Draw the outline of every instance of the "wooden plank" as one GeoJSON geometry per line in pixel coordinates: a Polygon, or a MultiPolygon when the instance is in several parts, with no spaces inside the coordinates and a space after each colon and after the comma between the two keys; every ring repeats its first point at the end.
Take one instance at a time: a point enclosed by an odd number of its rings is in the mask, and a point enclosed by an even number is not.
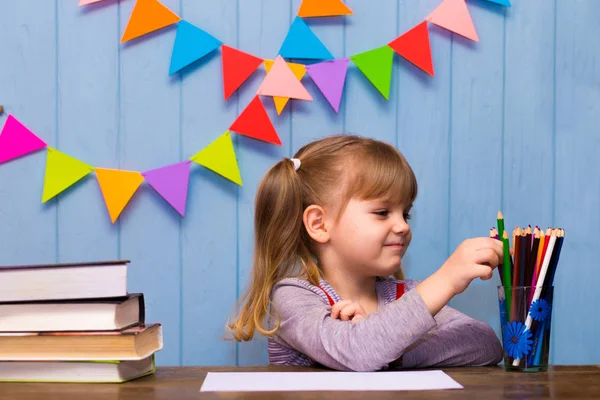
{"type": "MultiPolygon", "coordinates": [[[[268,169],[282,158],[290,155],[290,113],[278,117],[271,99],[263,97],[263,102],[283,144],[280,146],[255,140],[241,135],[236,135],[239,163],[243,181],[243,187],[239,189],[238,208],[238,292],[240,297],[247,286],[252,264],[252,257],[254,245],[253,233],[254,229],[254,201],[259,182],[268,169]]],[[[260,1],[260,8],[256,2],[239,1],[239,49],[265,59],[274,59],[278,53],[292,22],[291,1],[273,0],[260,1]]],[[[258,334],[251,342],[240,343],[238,347],[238,365],[254,365],[267,363],[266,339],[258,334]]],[[[241,113],[254,96],[264,76],[264,68],[254,74],[239,94],[239,110],[241,113]]]]}
{"type": "MultiPolygon", "coordinates": [[[[478,44],[454,34],[452,46],[452,64],[450,155],[449,172],[450,176],[449,211],[449,252],[453,252],[462,241],[471,237],[488,236],[489,228],[494,225],[500,204],[502,175],[500,166],[502,161],[501,155],[503,115],[502,110],[503,88],[502,81],[504,42],[504,9],[490,2],[469,3],[469,9],[479,37],[478,44]]],[[[499,324],[497,291],[495,287],[499,281],[497,275],[489,281],[474,280],[466,292],[452,300],[450,304],[474,318],[484,321],[496,328],[499,324]]]]}
{"type": "MultiPolygon", "coordinates": [[[[398,98],[397,113],[397,138],[398,148],[408,160],[417,178],[419,192],[411,214],[413,218],[409,221],[413,232],[413,241],[403,260],[403,268],[407,278],[423,280],[441,266],[448,256],[448,204],[440,199],[446,199],[448,195],[449,176],[448,172],[449,154],[448,137],[449,133],[451,69],[450,65],[451,33],[429,24],[431,50],[435,76],[432,77],[397,54],[396,71],[398,75],[395,94],[398,98]]],[[[398,35],[405,33],[424,20],[429,13],[439,5],[439,0],[408,0],[400,2],[398,35]]]]}
{"type": "MultiPolygon", "coordinates": [[[[95,167],[114,167],[117,163],[117,150],[119,130],[118,117],[120,112],[118,92],[119,74],[119,41],[118,8],[116,4],[101,4],[84,7],[60,2],[58,6],[58,46],[59,52],[58,89],[58,122],[59,150],[95,167]]],[[[64,262],[76,262],[92,260],[113,259],[118,256],[118,227],[112,224],[93,172],[62,195],[58,203],[58,258],[64,262]]]]}
{"type": "MultiPolygon", "coordinates": [[[[397,101],[396,91],[391,89],[389,99],[386,100],[351,61],[347,77],[345,96],[345,131],[363,136],[377,138],[388,142],[392,144],[396,144],[396,123],[397,101]]],[[[376,6],[371,3],[358,0],[346,1],[354,13],[346,26],[345,55],[350,56],[385,45],[397,36],[397,0],[384,0],[378,1],[376,6]]],[[[394,88],[397,83],[397,77],[393,73],[390,87],[394,88]]]]}
{"type": "Polygon", "coordinates": [[[555,207],[554,224],[567,230],[555,279],[555,296],[552,326],[553,334],[551,357],[552,363],[569,364],[600,364],[600,349],[595,343],[600,334],[600,321],[594,315],[592,305],[597,304],[600,298],[596,287],[599,275],[597,264],[598,249],[595,240],[595,231],[600,223],[600,212],[598,206],[600,195],[600,176],[598,172],[597,150],[600,146],[598,106],[600,102],[600,48],[597,44],[600,27],[596,21],[600,11],[600,3],[592,0],[574,2],[558,0],[556,11],[556,26],[555,95],[556,103],[555,114],[555,207]]]}
{"type": "Polygon", "coordinates": [[[505,223],[509,234],[516,225],[524,226],[528,224],[539,225],[543,230],[552,224],[553,205],[551,201],[539,201],[543,199],[551,199],[554,188],[552,174],[533,173],[535,171],[553,169],[553,160],[548,157],[552,154],[554,105],[553,101],[554,23],[554,3],[542,0],[536,0],[527,2],[517,2],[508,12],[506,22],[505,94],[504,105],[504,140],[502,208],[505,215],[505,223]]]}
{"type": "MultiPolygon", "coordinates": [[[[0,30],[2,34],[2,61],[0,65],[0,102],[4,107],[5,114],[0,117],[0,126],[4,126],[7,116],[11,114],[52,147],[57,145],[56,126],[57,103],[56,96],[56,64],[57,52],[55,32],[56,26],[56,15],[55,2],[48,1],[41,3],[34,0],[4,3],[0,15],[0,30]]],[[[47,150],[42,150],[0,165],[0,243],[0,258],[3,264],[19,263],[24,264],[53,262],[57,259],[56,225],[57,213],[56,200],[43,205],[41,202],[47,150]]]]}
{"type": "MultiPolygon", "coordinates": [[[[182,364],[187,365],[236,365],[236,346],[234,342],[224,340],[226,318],[232,313],[236,301],[237,235],[237,185],[215,173],[196,164],[192,164],[186,216],[182,223],[182,307],[182,364]]],[[[183,70],[180,75],[182,92],[181,113],[183,156],[188,158],[204,148],[228,129],[237,114],[237,94],[224,103],[220,49],[183,70]]],[[[209,0],[183,0],[181,17],[232,47],[236,47],[237,26],[236,17],[237,10],[236,2],[216,2],[209,0]]]]}
{"type": "MultiPolygon", "coordinates": [[[[140,172],[169,165],[182,160],[180,120],[180,85],[178,79],[168,76],[169,63],[175,36],[175,26],[171,26],[124,44],[121,48],[120,77],[120,101],[121,105],[119,161],[118,168],[140,172]]],[[[132,260],[129,270],[130,283],[129,290],[133,292],[144,292],[146,298],[147,320],[162,322],[164,329],[164,348],[157,356],[158,365],[178,365],[181,361],[180,325],[181,321],[181,242],[180,231],[181,217],[145,182],[138,190],[120,217],[121,239],[121,256],[132,260]]],[[[121,33],[126,27],[134,2],[119,3],[121,33]]],[[[179,0],[164,0],[163,4],[175,12],[179,12],[179,0]]]]}
{"type": "MultiPolygon", "coordinates": [[[[307,73],[302,82],[313,98],[311,102],[292,100],[292,123],[290,156],[296,153],[298,149],[307,143],[319,138],[333,134],[342,133],[345,114],[343,94],[339,112],[335,112],[314,82],[307,73]]],[[[308,18],[304,20],[310,28],[332,54],[337,59],[345,57],[344,34],[346,22],[355,17],[350,16],[346,17],[308,18]]],[[[301,0],[292,0],[292,13],[296,14],[302,2],[301,0]]],[[[303,63],[307,63],[305,59],[303,63]]]]}

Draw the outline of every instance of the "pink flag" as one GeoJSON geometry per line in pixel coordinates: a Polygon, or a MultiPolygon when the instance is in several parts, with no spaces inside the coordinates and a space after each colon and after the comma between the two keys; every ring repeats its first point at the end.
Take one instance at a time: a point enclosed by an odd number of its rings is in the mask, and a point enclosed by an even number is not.
{"type": "Polygon", "coordinates": [[[443,28],[463,36],[476,42],[478,42],[478,36],[474,26],[465,0],[445,0],[425,19],[428,21],[443,28]]]}
{"type": "Polygon", "coordinates": [[[281,56],[277,56],[276,60],[257,91],[257,95],[286,97],[295,99],[312,101],[312,97],[296,77],[292,71],[281,56]]]}
{"type": "Polygon", "coordinates": [[[0,163],[2,163],[38,150],[45,148],[48,145],[38,137],[11,115],[9,115],[0,134],[0,163]]]}

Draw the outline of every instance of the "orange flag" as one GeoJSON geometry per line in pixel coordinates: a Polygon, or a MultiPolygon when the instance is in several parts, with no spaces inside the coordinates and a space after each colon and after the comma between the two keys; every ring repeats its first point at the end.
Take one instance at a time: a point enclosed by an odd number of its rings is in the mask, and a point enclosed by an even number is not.
{"type": "Polygon", "coordinates": [[[298,12],[298,16],[303,18],[314,17],[325,17],[345,15],[350,15],[354,13],[349,7],[340,0],[303,0],[298,12]]]}
{"type": "Polygon", "coordinates": [[[121,43],[126,42],[175,23],[182,19],[157,0],[137,0],[123,35],[121,39],[121,43]]]}
{"type": "Polygon", "coordinates": [[[140,186],[144,179],[140,172],[120,170],[100,168],[95,169],[98,182],[101,190],[112,222],[114,223],[118,218],[120,214],[140,186]]]}

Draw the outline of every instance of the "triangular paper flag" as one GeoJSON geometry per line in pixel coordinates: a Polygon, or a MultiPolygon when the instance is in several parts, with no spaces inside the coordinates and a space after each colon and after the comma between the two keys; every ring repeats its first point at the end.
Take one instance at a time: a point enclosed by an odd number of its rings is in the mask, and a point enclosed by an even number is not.
{"type": "Polygon", "coordinates": [[[80,0],[79,4],[77,5],[82,6],[83,6],[99,2],[104,0],[80,0]]]}
{"type": "Polygon", "coordinates": [[[349,60],[348,58],[331,61],[327,61],[306,66],[306,69],[309,75],[321,91],[336,113],[338,112],[345,82],[349,60]]]}
{"type": "Polygon", "coordinates": [[[511,6],[511,4],[509,0],[486,0],[489,2],[495,3],[501,5],[509,7],[511,6]]]}
{"type": "Polygon", "coordinates": [[[226,100],[249,78],[260,65],[264,61],[260,58],[225,45],[222,45],[222,68],[223,76],[224,100],[226,100]]]}
{"type": "Polygon", "coordinates": [[[189,159],[215,172],[241,186],[242,182],[230,133],[231,132],[227,131],[199,152],[189,159]]]}
{"type": "Polygon", "coordinates": [[[465,0],[445,0],[425,19],[428,21],[443,28],[463,36],[476,42],[478,42],[478,36],[474,26],[465,0]]]}
{"type": "Polygon", "coordinates": [[[177,25],[177,29],[176,36],[172,52],[170,66],[169,74],[172,74],[200,59],[207,55],[221,46],[222,42],[211,35],[182,19],[177,25]]]}
{"type": "Polygon", "coordinates": [[[314,17],[326,17],[344,15],[349,15],[353,14],[352,10],[340,0],[303,0],[298,12],[298,16],[303,18],[314,17]]]}
{"type": "Polygon", "coordinates": [[[0,163],[28,154],[46,147],[48,145],[34,134],[14,117],[9,114],[0,134],[0,163]]]}
{"type": "Polygon", "coordinates": [[[229,129],[240,134],[260,140],[278,145],[282,144],[272,123],[259,97],[255,96],[254,98],[233,123],[229,129]]]}
{"type": "Polygon", "coordinates": [[[281,56],[277,56],[276,60],[257,91],[257,95],[286,97],[304,100],[312,100],[312,97],[300,82],[286,63],[281,56]]]}
{"type": "Polygon", "coordinates": [[[130,17],[120,43],[126,42],[175,23],[182,19],[157,0],[137,0],[130,17]]]}
{"type": "MultiPolygon", "coordinates": [[[[306,66],[302,64],[287,62],[288,67],[291,69],[296,78],[300,81],[306,73],[306,66]]],[[[280,116],[282,112],[289,99],[289,97],[273,96],[274,103],[276,107],[277,113],[280,116]]],[[[274,60],[265,60],[264,62],[267,74],[269,72],[274,63],[274,60]]]]}
{"type": "Polygon", "coordinates": [[[95,168],[55,149],[48,147],[42,199],[42,203],[44,203],[62,192],[89,174],[95,168]]]}
{"type": "Polygon", "coordinates": [[[393,50],[389,46],[385,45],[384,46],[355,55],[350,57],[353,62],[359,69],[384,97],[387,101],[389,98],[393,60],[393,50]]]}
{"type": "Polygon", "coordinates": [[[428,29],[426,20],[403,34],[388,44],[393,50],[416,66],[433,76],[434,74],[428,29]]]}
{"type": "Polygon", "coordinates": [[[307,25],[300,17],[296,17],[291,26],[279,52],[280,55],[285,58],[312,59],[333,59],[333,56],[307,25]]]}
{"type": "Polygon", "coordinates": [[[141,184],[144,179],[140,172],[120,170],[100,168],[96,168],[95,171],[98,182],[104,198],[105,203],[111,219],[113,223],[117,220],[120,214],[126,206],[141,184]]]}
{"type": "Polygon", "coordinates": [[[145,172],[141,174],[149,184],[183,217],[185,214],[190,172],[190,164],[190,160],[145,172]]]}

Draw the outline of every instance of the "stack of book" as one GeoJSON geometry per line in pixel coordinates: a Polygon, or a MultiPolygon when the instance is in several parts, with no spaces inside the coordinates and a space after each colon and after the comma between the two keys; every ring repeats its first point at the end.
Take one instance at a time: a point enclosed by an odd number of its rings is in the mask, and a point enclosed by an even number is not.
{"type": "Polygon", "coordinates": [[[161,323],[145,323],[145,309],[143,293],[127,293],[127,267],[129,260],[41,265],[0,266],[0,382],[123,382],[153,373],[155,369],[154,354],[163,348],[161,323]]]}

